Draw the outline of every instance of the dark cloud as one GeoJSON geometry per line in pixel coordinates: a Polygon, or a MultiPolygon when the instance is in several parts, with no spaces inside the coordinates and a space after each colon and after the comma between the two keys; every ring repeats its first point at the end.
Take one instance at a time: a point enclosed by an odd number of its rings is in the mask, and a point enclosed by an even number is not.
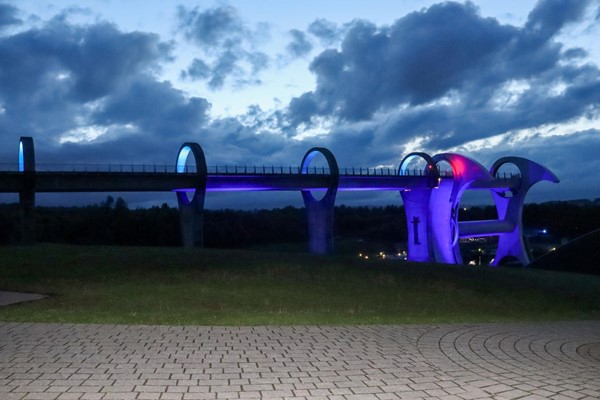
{"type": "Polygon", "coordinates": [[[211,163],[223,165],[243,164],[272,165],[286,165],[299,163],[303,155],[302,150],[306,145],[302,143],[293,143],[280,134],[261,130],[260,126],[249,126],[244,124],[237,118],[227,118],[214,121],[203,131],[203,146],[211,163]],[[290,155],[298,154],[298,161],[290,161],[290,155]]]}
{"type": "MultiPolygon", "coordinates": [[[[213,162],[245,163],[263,156],[274,162],[286,160],[285,137],[262,129],[272,124],[259,108],[254,111],[255,124],[246,126],[236,119],[209,121],[210,104],[206,99],[189,95],[166,82],[158,80],[155,73],[163,63],[170,61],[170,44],[162,42],[157,35],[140,32],[125,33],[108,23],[78,25],[71,23],[61,15],[35,28],[0,38],[0,130],[0,152],[5,160],[13,160],[19,136],[28,135],[35,137],[38,163],[134,163],[149,162],[173,164],[177,150],[184,141],[198,141],[212,151],[213,162]],[[61,138],[74,142],[61,142],[61,138]],[[224,148],[228,151],[221,157],[224,148]]],[[[228,79],[233,69],[238,67],[237,52],[223,52],[211,69],[210,79],[228,79]]],[[[264,54],[257,51],[248,54],[244,61],[248,63],[250,71],[258,71],[269,62],[264,54]]],[[[206,74],[206,64],[197,58],[190,73],[206,74]]],[[[219,43],[226,47],[235,48],[235,43],[225,40],[219,43]]]]}
{"type": "Polygon", "coordinates": [[[251,70],[252,74],[256,74],[265,69],[269,66],[269,57],[265,53],[258,51],[246,54],[246,59],[250,64],[253,68],[251,70]]]}
{"type": "Polygon", "coordinates": [[[247,26],[234,7],[222,5],[215,8],[202,10],[197,7],[192,9],[180,6],[178,10],[179,26],[186,38],[197,45],[199,50],[203,54],[202,58],[196,57],[188,68],[181,73],[182,77],[197,80],[206,80],[211,89],[221,89],[228,79],[233,79],[234,86],[242,86],[261,81],[257,79],[248,79],[248,76],[255,75],[266,68],[270,61],[266,54],[255,49],[256,41],[269,28],[262,23],[254,30],[247,26]],[[250,63],[251,69],[246,68],[245,63],[250,63]]]}
{"type": "Polygon", "coordinates": [[[287,50],[294,58],[306,56],[313,48],[305,33],[296,29],[293,29],[288,32],[292,36],[292,40],[286,47],[287,50]]]}
{"type": "Polygon", "coordinates": [[[41,29],[34,29],[0,39],[0,89],[4,98],[18,98],[22,96],[30,98],[32,94],[48,86],[61,86],[67,96],[71,98],[86,101],[101,98],[117,87],[124,81],[136,75],[145,73],[158,66],[157,62],[168,58],[169,45],[159,42],[157,35],[134,32],[130,33],[121,33],[111,24],[100,24],[83,27],[70,25],[55,19],[41,29]]]}
{"type": "Polygon", "coordinates": [[[584,49],[580,48],[571,48],[564,51],[563,56],[566,59],[572,60],[570,59],[584,58],[588,56],[588,52],[584,49]]]}
{"type": "Polygon", "coordinates": [[[183,77],[189,76],[194,79],[209,79],[211,72],[211,68],[202,60],[195,57],[187,70],[182,73],[183,77]]]}
{"type": "Polygon", "coordinates": [[[321,18],[314,21],[310,24],[308,28],[308,32],[315,36],[320,40],[322,44],[326,45],[330,45],[336,42],[340,39],[341,33],[336,24],[332,22],[321,18]]]}
{"type": "Polygon", "coordinates": [[[262,52],[244,53],[238,53],[234,51],[226,51],[221,54],[213,61],[212,65],[208,65],[205,61],[195,58],[187,69],[180,74],[183,79],[188,78],[196,80],[206,80],[209,88],[216,90],[222,88],[228,78],[234,76],[233,85],[238,88],[261,83],[260,79],[254,79],[244,78],[247,76],[254,76],[267,67],[269,62],[268,56],[262,52]],[[245,61],[252,67],[247,71],[239,64],[245,61]]]}
{"type": "Polygon", "coordinates": [[[134,124],[146,136],[156,136],[162,138],[168,138],[173,137],[177,138],[194,133],[198,127],[203,125],[207,117],[207,112],[210,106],[206,99],[194,97],[187,99],[183,92],[175,89],[167,82],[159,82],[153,79],[135,79],[128,85],[120,88],[114,92],[92,116],[91,120],[93,124],[106,126],[134,124]]]}
{"type": "Polygon", "coordinates": [[[210,88],[217,89],[222,87],[227,77],[235,72],[240,69],[238,66],[238,62],[240,58],[239,55],[232,51],[227,51],[220,55],[220,56],[213,66],[210,79],[208,83],[210,88]]]}
{"type": "Polygon", "coordinates": [[[23,23],[18,17],[18,9],[12,5],[4,3],[0,3],[0,31],[5,27],[12,25],[17,25],[23,23]]]}
{"type": "Polygon", "coordinates": [[[64,64],[67,69],[77,77],[73,88],[74,94],[84,100],[90,100],[103,96],[117,88],[127,79],[147,72],[151,69],[157,67],[154,61],[165,59],[168,55],[169,45],[160,43],[156,35],[136,32],[124,34],[116,30],[112,25],[99,24],[88,28],[85,34],[84,40],[76,53],[65,59],[64,64]]]}
{"type": "Polygon", "coordinates": [[[180,6],[178,10],[178,14],[180,22],[180,26],[184,31],[187,37],[202,46],[215,47],[219,47],[223,46],[228,37],[237,37],[244,34],[246,29],[243,22],[235,8],[227,5],[223,5],[216,8],[200,11],[198,8],[190,9],[180,6]]]}
{"type": "Polygon", "coordinates": [[[168,57],[169,45],[161,42],[157,35],[137,32],[125,33],[118,31],[115,26],[104,23],[87,26],[72,25],[61,19],[55,19],[36,29],[32,29],[0,38],[0,101],[3,111],[0,115],[0,129],[13,135],[26,134],[55,137],[86,121],[91,111],[116,90],[128,85],[134,78],[145,75],[150,76],[168,57]]]}
{"type": "Polygon", "coordinates": [[[545,38],[548,38],[554,35],[567,24],[578,20],[583,16],[586,9],[592,1],[590,0],[577,1],[567,0],[544,0],[537,3],[533,10],[529,13],[526,29],[530,31],[538,34],[545,38]]]}
{"type": "Polygon", "coordinates": [[[309,123],[312,117],[319,114],[324,115],[326,110],[319,109],[319,106],[317,102],[317,96],[312,92],[307,92],[300,96],[292,99],[288,107],[289,114],[288,118],[293,126],[297,126],[303,123],[309,123]]]}
{"type": "Polygon", "coordinates": [[[310,67],[317,77],[318,85],[315,93],[321,114],[335,109],[341,118],[352,120],[367,119],[380,108],[405,103],[416,105],[428,102],[442,96],[450,90],[460,88],[470,75],[488,66],[490,55],[504,44],[509,43],[516,33],[515,28],[501,26],[497,21],[479,18],[474,6],[451,3],[444,3],[420,12],[412,13],[399,20],[390,28],[377,28],[374,24],[364,21],[355,22],[343,40],[341,50],[327,50],[314,59],[310,67]]]}
{"type": "Polygon", "coordinates": [[[46,162],[58,162],[62,159],[77,162],[94,160],[107,162],[118,160],[152,160],[170,145],[176,149],[185,138],[198,135],[198,129],[208,121],[209,104],[206,99],[188,96],[168,83],[158,81],[155,74],[170,57],[171,44],[162,42],[156,34],[137,32],[123,33],[113,25],[101,22],[89,25],[77,25],[60,16],[34,28],[0,38],[0,148],[13,149],[21,135],[33,136],[40,150],[38,154],[46,162]],[[61,143],[61,138],[82,142],[78,144],[61,143]]]}
{"type": "Polygon", "coordinates": [[[388,139],[401,142],[425,135],[440,148],[449,148],[471,140],[519,129],[534,127],[542,124],[563,122],[585,115],[598,115],[600,72],[596,65],[568,63],[573,59],[577,61],[587,55],[583,49],[566,49],[552,37],[566,24],[580,19],[590,2],[542,1],[533,10],[525,27],[502,25],[496,19],[481,17],[474,4],[442,3],[407,15],[388,27],[379,27],[367,21],[354,22],[343,39],[341,49],[327,49],[313,59],[310,68],[317,78],[316,88],[291,100],[286,114],[290,126],[311,125],[316,116],[349,123],[374,120],[379,115],[387,115],[384,128],[378,131],[388,139]],[[520,91],[509,92],[510,85],[521,85],[520,91]]]}

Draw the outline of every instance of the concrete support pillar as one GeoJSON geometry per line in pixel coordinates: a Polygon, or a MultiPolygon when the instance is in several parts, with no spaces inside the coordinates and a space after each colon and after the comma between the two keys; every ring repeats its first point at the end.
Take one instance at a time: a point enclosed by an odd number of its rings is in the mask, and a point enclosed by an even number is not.
{"type": "Polygon", "coordinates": [[[399,175],[411,175],[411,162],[417,159],[421,159],[426,162],[425,171],[425,178],[429,179],[429,188],[425,189],[408,189],[400,191],[404,206],[406,218],[408,238],[408,260],[419,262],[431,262],[435,260],[433,252],[430,219],[430,202],[432,191],[439,185],[440,181],[439,171],[433,160],[428,154],[420,152],[414,152],[406,156],[400,163],[398,171],[399,175]]]}
{"type": "Polygon", "coordinates": [[[339,183],[339,169],[334,156],[327,148],[312,148],[306,154],[303,159],[301,164],[300,173],[304,174],[308,174],[308,168],[313,157],[319,153],[323,155],[328,163],[330,174],[330,181],[325,195],[319,200],[315,199],[310,190],[302,190],[301,192],[305,206],[307,219],[309,242],[309,252],[316,254],[331,254],[333,251],[333,220],[335,200],[339,183]]]}
{"type": "Polygon", "coordinates": [[[508,259],[518,259],[523,266],[528,265],[531,261],[529,250],[526,246],[523,237],[522,218],[523,206],[526,195],[530,188],[539,181],[545,180],[557,183],[559,179],[549,170],[541,165],[529,160],[518,157],[505,157],[496,161],[490,169],[491,174],[495,176],[501,166],[505,164],[513,164],[519,169],[521,177],[519,186],[508,190],[491,190],[495,203],[499,220],[512,227],[505,232],[498,232],[499,239],[497,252],[492,265],[499,265],[508,259]]]}
{"type": "Polygon", "coordinates": [[[418,262],[430,262],[434,261],[433,253],[431,243],[431,236],[429,220],[429,204],[431,193],[431,189],[420,189],[418,190],[406,190],[400,192],[404,205],[407,225],[408,241],[408,260],[418,262]]]}
{"type": "Polygon", "coordinates": [[[184,143],[181,147],[178,153],[176,167],[176,173],[195,173],[197,176],[196,184],[191,188],[180,189],[176,193],[178,201],[182,240],[183,247],[203,247],[203,227],[204,205],[206,193],[207,172],[207,165],[203,150],[199,144],[195,143],[184,143]],[[195,160],[195,167],[189,168],[186,164],[188,157],[191,153],[195,160]],[[192,198],[188,197],[191,193],[192,198]]]}
{"type": "Polygon", "coordinates": [[[35,219],[35,158],[34,143],[32,137],[21,137],[19,145],[19,172],[23,174],[22,187],[19,193],[20,215],[20,243],[26,245],[30,245],[35,243],[35,232],[36,228],[35,219]]]}
{"type": "Polygon", "coordinates": [[[459,247],[458,216],[459,198],[455,199],[452,195],[455,183],[455,180],[443,180],[438,188],[433,192],[429,203],[430,219],[431,245],[435,261],[439,263],[458,264],[462,264],[462,258],[459,247]]]}

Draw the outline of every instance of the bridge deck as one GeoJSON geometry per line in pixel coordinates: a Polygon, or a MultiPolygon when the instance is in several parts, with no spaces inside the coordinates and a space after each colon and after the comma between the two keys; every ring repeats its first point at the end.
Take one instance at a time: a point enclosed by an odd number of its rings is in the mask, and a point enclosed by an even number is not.
{"type": "MultiPolygon", "coordinates": [[[[159,173],[95,172],[35,172],[35,191],[40,192],[102,192],[106,191],[125,192],[142,192],[186,190],[193,188],[198,178],[196,174],[189,173],[159,173]]],[[[207,179],[207,191],[262,191],[266,190],[293,191],[307,189],[319,190],[328,188],[329,175],[294,174],[208,174],[207,179]]],[[[427,188],[434,183],[424,177],[406,176],[368,176],[340,175],[338,190],[399,190],[405,188],[427,188]]],[[[14,172],[0,172],[0,192],[19,192],[25,185],[23,173],[14,172]]]]}
{"type": "MultiPolygon", "coordinates": [[[[119,172],[72,172],[38,171],[33,176],[36,192],[146,192],[191,190],[197,181],[197,175],[193,173],[119,172]]],[[[330,176],[325,174],[273,173],[262,174],[229,173],[225,174],[207,174],[207,192],[226,191],[279,191],[322,190],[327,189],[330,176]]],[[[340,174],[338,191],[378,191],[412,189],[422,189],[435,187],[437,183],[434,179],[423,176],[368,175],[340,174]]],[[[3,170],[0,174],[0,192],[13,193],[21,191],[26,185],[23,173],[3,170]]],[[[473,188],[513,188],[518,182],[518,177],[507,179],[496,179],[490,182],[473,183],[473,188]]],[[[442,177],[442,179],[453,179],[450,177],[442,177]]]]}

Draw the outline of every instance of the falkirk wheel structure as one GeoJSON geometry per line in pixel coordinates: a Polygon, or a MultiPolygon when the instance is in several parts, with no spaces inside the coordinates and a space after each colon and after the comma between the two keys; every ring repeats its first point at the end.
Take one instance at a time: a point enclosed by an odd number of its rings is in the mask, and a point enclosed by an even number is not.
{"type": "Polygon", "coordinates": [[[196,143],[184,143],[177,154],[174,170],[164,171],[148,170],[112,171],[36,171],[34,147],[32,137],[22,137],[19,146],[18,171],[0,171],[0,192],[18,192],[20,201],[22,242],[34,242],[35,223],[34,214],[35,192],[154,191],[171,191],[176,193],[180,212],[182,243],[184,247],[201,247],[203,243],[203,224],[204,202],[207,192],[220,191],[300,191],[305,206],[309,239],[308,248],[311,253],[328,254],[333,251],[333,224],[335,199],[338,191],[367,190],[388,190],[399,191],[405,208],[408,237],[408,261],[462,264],[458,239],[473,237],[498,236],[498,245],[493,264],[498,265],[507,260],[517,260],[525,266],[531,262],[523,237],[522,214],[525,197],[532,186],[541,181],[559,182],[558,178],[549,170],[536,162],[520,157],[503,157],[493,163],[489,169],[469,157],[453,153],[443,153],[432,156],[421,152],[414,152],[403,158],[397,169],[339,168],[334,154],[326,148],[315,147],[307,151],[298,167],[237,167],[209,170],[202,147],[196,143]],[[497,220],[459,221],[458,214],[461,197],[468,190],[487,190],[491,192],[497,211],[497,220]],[[311,167],[311,161],[318,155],[326,160],[327,167],[311,167]],[[499,171],[506,164],[518,172],[507,176],[499,171]],[[416,164],[422,166],[417,170],[410,167],[416,164]],[[315,196],[314,191],[319,191],[321,195],[315,196]]]}
{"type": "Polygon", "coordinates": [[[442,263],[461,264],[462,260],[459,247],[459,238],[498,236],[498,248],[492,264],[497,266],[507,260],[517,260],[524,265],[529,264],[531,260],[523,238],[522,214],[525,197],[530,188],[536,183],[544,180],[558,183],[559,179],[548,169],[537,163],[521,157],[504,157],[496,161],[489,170],[477,162],[465,156],[452,153],[439,154],[432,157],[424,153],[412,153],[405,157],[400,164],[401,173],[410,160],[416,157],[422,158],[427,164],[426,172],[438,181],[438,185],[430,189],[405,189],[400,192],[404,203],[408,227],[408,259],[414,261],[433,261],[442,263]],[[494,220],[470,221],[458,222],[458,212],[461,198],[464,192],[468,190],[489,190],[495,203],[498,219],[494,220]],[[507,179],[496,174],[504,164],[513,164],[520,173],[507,179]],[[452,172],[452,179],[440,179],[438,166],[442,162],[448,163],[452,172]]]}

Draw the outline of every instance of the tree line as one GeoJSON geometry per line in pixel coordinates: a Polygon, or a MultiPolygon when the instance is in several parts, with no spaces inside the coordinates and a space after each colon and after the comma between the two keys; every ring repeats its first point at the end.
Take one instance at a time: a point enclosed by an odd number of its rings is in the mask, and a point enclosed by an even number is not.
{"type": "MultiPolygon", "coordinates": [[[[111,245],[179,246],[181,242],[178,210],[166,204],[149,208],[130,209],[124,199],[109,196],[99,204],[76,207],[36,207],[36,240],[40,242],[111,245]]],[[[223,248],[239,248],[278,243],[304,242],[308,239],[304,209],[290,206],[268,210],[206,210],[204,218],[204,242],[206,247],[223,248]]],[[[407,237],[406,219],[403,206],[369,207],[350,207],[342,205],[335,208],[334,231],[337,238],[371,241],[404,242],[407,237]]],[[[600,203],[553,202],[526,205],[523,214],[524,226],[546,230],[555,236],[573,238],[600,228],[600,203]]],[[[0,245],[17,244],[19,232],[19,208],[17,204],[0,204],[0,245]]],[[[459,220],[497,219],[495,206],[460,208],[459,220]]]]}

